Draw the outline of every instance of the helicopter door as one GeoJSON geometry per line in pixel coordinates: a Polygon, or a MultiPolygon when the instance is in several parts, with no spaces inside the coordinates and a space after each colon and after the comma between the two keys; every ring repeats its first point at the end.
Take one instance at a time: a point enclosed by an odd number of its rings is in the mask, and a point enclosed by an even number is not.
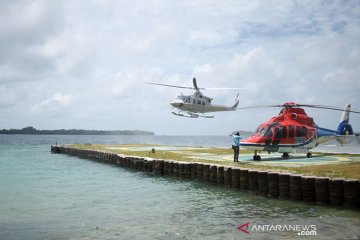
{"type": "Polygon", "coordinates": [[[281,141],[282,140],[287,138],[287,131],[286,126],[278,126],[280,127],[275,127],[274,130],[273,140],[272,141],[272,145],[278,145],[281,141]]]}
{"type": "Polygon", "coordinates": [[[296,126],[296,132],[295,139],[295,143],[304,143],[306,139],[307,131],[308,130],[304,127],[296,126]]]}
{"type": "Polygon", "coordinates": [[[288,128],[288,136],[290,143],[294,143],[294,135],[295,137],[294,131],[294,127],[293,125],[289,125],[288,128]]]}

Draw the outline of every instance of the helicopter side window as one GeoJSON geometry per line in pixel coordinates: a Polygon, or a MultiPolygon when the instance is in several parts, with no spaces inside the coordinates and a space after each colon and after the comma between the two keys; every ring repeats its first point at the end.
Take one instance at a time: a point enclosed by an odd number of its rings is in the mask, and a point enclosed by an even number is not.
{"type": "Polygon", "coordinates": [[[275,133],[274,138],[286,138],[287,135],[286,128],[285,126],[282,126],[274,128],[275,133]]]}
{"type": "Polygon", "coordinates": [[[268,128],[268,129],[264,135],[266,137],[272,137],[273,133],[273,128],[268,128]]]}
{"type": "Polygon", "coordinates": [[[259,136],[271,137],[272,136],[272,132],[273,132],[272,128],[266,127],[264,128],[262,128],[259,133],[259,136]]]}
{"type": "Polygon", "coordinates": [[[301,135],[301,127],[300,126],[296,126],[296,137],[300,137],[301,135]]]}
{"type": "Polygon", "coordinates": [[[279,126],[280,136],[282,138],[286,138],[287,136],[287,131],[286,126],[281,126],[280,128],[279,126]]]}
{"type": "Polygon", "coordinates": [[[276,128],[278,127],[274,128],[275,134],[274,133],[274,138],[281,138],[281,132],[280,128],[276,128]]]}
{"type": "Polygon", "coordinates": [[[202,102],[202,105],[205,106],[205,102],[202,102]]]}
{"type": "Polygon", "coordinates": [[[307,129],[304,125],[301,129],[301,135],[304,137],[308,136],[307,135],[307,129]]]}
{"type": "Polygon", "coordinates": [[[294,127],[291,125],[289,125],[288,128],[288,134],[290,138],[294,137],[294,127]]]}
{"type": "Polygon", "coordinates": [[[196,104],[196,100],[194,98],[193,100],[193,104],[196,104]]]}
{"type": "Polygon", "coordinates": [[[199,100],[198,99],[197,104],[201,104],[201,101],[199,100]]]}

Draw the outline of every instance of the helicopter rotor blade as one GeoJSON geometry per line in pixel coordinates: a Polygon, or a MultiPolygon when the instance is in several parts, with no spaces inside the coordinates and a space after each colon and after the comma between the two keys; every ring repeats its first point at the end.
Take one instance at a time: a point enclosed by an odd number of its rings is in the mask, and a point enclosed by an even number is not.
{"type": "Polygon", "coordinates": [[[243,109],[261,108],[278,107],[290,108],[295,107],[305,107],[312,108],[325,109],[339,111],[345,111],[349,112],[356,113],[360,114],[360,111],[354,110],[347,110],[343,108],[330,106],[321,105],[303,104],[299,104],[293,103],[295,104],[289,104],[271,105],[262,105],[256,106],[240,107],[236,108],[240,110],[243,109]]]}
{"type": "Polygon", "coordinates": [[[241,89],[246,89],[244,88],[212,88],[199,88],[197,85],[196,78],[193,78],[193,87],[188,87],[175,85],[163,84],[151,82],[144,82],[147,84],[162,86],[169,87],[185,89],[193,89],[198,92],[200,92],[200,90],[224,90],[241,89]]]}
{"type": "Polygon", "coordinates": [[[359,113],[360,115],[360,111],[352,110],[347,110],[343,108],[336,107],[323,105],[319,105],[303,104],[296,104],[296,106],[303,107],[315,108],[322,109],[326,109],[338,111],[345,111],[355,113],[359,113]]]}
{"type": "Polygon", "coordinates": [[[260,105],[256,106],[252,106],[242,107],[235,108],[240,110],[243,109],[248,109],[259,108],[263,108],[278,107],[282,107],[282,105],[260,105]]]}
{"type": "Polygon", "coordinates": [[[193,85],[195,90],[198,91],[199,91],[199,89],[197,85],[196,78],[193,78],[193,85]]]}
{"type": "Polygon", "coordinates": [[[176,88],[189,89],[195,89],[192,87],[186,87],[174,85],[160,84],[158,83],[146,82],[147,84],[156,85],[170,87],[176,88]]]}
{"type": "Polygon", "coordinates": [[[198,89],[205,90],[236,90],[241,89],[239,90],[243,89],[247,89],[245,88],[221,88],[215,87],[217,88],[200,88],[198,89]]]}

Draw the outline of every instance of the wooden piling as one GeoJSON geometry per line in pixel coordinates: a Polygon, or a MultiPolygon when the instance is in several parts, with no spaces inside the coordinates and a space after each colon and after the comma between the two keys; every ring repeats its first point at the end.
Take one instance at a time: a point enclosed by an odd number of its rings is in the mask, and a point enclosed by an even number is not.
{"type": "Polygon", "coordinates": [[[346,206],[353,207],[360,207],[360,182],[357,180],[351,179],[347,179],[349,180],[344,180],[344,203],[346,206]]]}
{"type": "Polygon", "coordinates": [[[178,177],[179,167],[179,162],[173,162],[173,175],[174,177],[178,177]]]}
{"type": "Polygon", "coordinates": [[[204,164],[203,167],[203,181],[208,182],[210,182],[210,165],[208,164],[204,164]]]}
{"type": "Polygon", "coordinates": [[[240,187],[240,169],[238,168],[232,168],[231,173],[231,187],[235,189],[239,189],[240,187]]]}
{"type": "Polygon", "coordinates": [[[258,192],[263,195],[266,196],[268,195],[268,176],[266,171],[259,171],[258,174],[258,192]]]}
{"type": "Polygon", "coordinates": [[[193,180],[197,179],[197,163],[191,163],[191,179],[193,180]]]}
{"type": "Polygon", "coordinates": [[[156,159],[152,161],[154,162],[153,165],[153,171],[154,175],[158,175],[163,176],[164,174],[164,160],[160,160],[156,159]]]}
{"type": "Polygon", "coordinates": [[[301,179],[302,199],[305,201],[313,202],[316,200],[315,181],[315,177],[307,176],[302,176],[301,179]]]}
{"type": "Polygon", "coordinates": [[[344,202],[344,194],[343,179],[337,178],[333,179],[330,179],[329,184],[329,196],[330,204],[332,205],[336,205],[338,206],[343,204],[344,202]]]}
{"type": "Polygon", "coordinates": [[[290,177],[290,198],[294,200],[302,200],[302,194],[301,181],[301,177],[303,176],[296,174],[291,174],[290,177]]]}
{"type": "Polygon", "coordinates": [[[249,174],[247,169],[240,169],[240,189],[244,190],[248,190],[249,188],[249,174]]]}
{"type": "Polygon", "coordinates": [[[288,174],[279,173],[278,175],[279,185],[279,197],[282,198],[286,199],[290,198],[290,175],[288,174]]]}
{"type": "Polygon", "coordinates": [[[211,165],[210,168],[210,183],[215,184],[217,183],[217,166],[215,165],[211,165]]]}
{"type": "Polygon", "coordinates": [[[217,185],[224,185],[224,167],[222,166],[218,166],[217,169],[217,185]]]}
{"type": "Polygon", "coordinates": [[[204,173],[203,175],[204,164],[200,163],[198,163],[197,166],[197,179],[199,180],[203,180],[203,177],[204,173]]]}
{"type": "Polygon", "coordinates": [[[51,153],[61,153],[59,146],[55,145],[51,145],[51,153]]]}
{"type": "Polygon", "coordinates": [[[279,182],[278,173],[272,172],[268,172],[267,177],[268,175],[268,195],[271,197],[279,197],[279,182]]]}
{"type": "Polygon", "coordinates": [[[181,161],[178,165],[178,177],[182,179],[186,178],[185,177],[184,167],[184,163],[181,163],[181,161]]]}
{"type": "Polygon", "coordinates": [[[225,167],[224,170],[224,186],[227,187],[231,187],[231,178],[232,180],[231,173],[231,168],[229,167],[225,167]]]}
{"type": "Polygon", "coordinates": [[[258,171],[254,170],[250,170],[248,171],[249,177],[249,191],[253,192],[257,192],[258,190],[258,171]]]}
{"type": "Polygon", "coordinates": [[[169,174],[169,164],[170,162],[165,160],[164,163],[164,176],[168,176],[169,174]]]}
{"type": "Polygon", "coordinates": [[[191,178],[191,163],[184,163],[184,178],[190,180],[191,178]]]}
{"type": "Polygon", "coordinates": [[[326,204],[330,203],[329,202],[329,178],[323,177],[317,177],[315,181],[315,194],[316,202],[326,204]]]}

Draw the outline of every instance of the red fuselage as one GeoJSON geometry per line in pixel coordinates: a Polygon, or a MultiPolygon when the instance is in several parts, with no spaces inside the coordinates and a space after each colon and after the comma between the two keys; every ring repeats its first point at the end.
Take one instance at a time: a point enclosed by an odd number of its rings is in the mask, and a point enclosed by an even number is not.
{"type": "Polygon", "coordinates": [[[274,152],[303,152],[316,146],[316,137],[317,139],[316,125],[311,117],[307,116],[304,110],[305,109],[293,107],[291,108],[283,108],[278,116],[272,118],[259,126],[253,135],[243,140],[240,145],[243,149],[263,151],[274,152]]]}

